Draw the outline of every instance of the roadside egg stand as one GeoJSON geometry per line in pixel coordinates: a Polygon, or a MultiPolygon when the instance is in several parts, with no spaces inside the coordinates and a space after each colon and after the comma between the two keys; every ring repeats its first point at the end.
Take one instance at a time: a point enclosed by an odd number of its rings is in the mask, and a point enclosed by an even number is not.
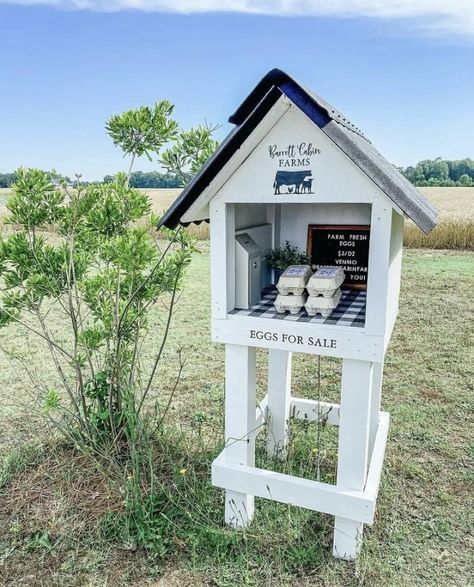
{"type": "Polygon", "coordinates": [[[360,549],[363,526],[373,522],[389,424],[389,414],[380,410],[384,358],[398,312],[404,219],[405,215],[427,233],[437,224],[437,211],[373,146],[369,140],[335,108],[279,70],[273,70],[264,77],[229,119],[236,126],[160,221],[169,228],[210,220],[211,235],[212,341],[225,343],[225,448],[212,465],[212,484],[225,490],[225,522],[236,529],[247,526],[254,516],[254,496],[299,506],[335,516],[333,556],[355,560],[360,549]],[[284,456],[290,417],[313,421],[324,420],[338,428],[337,484],[324,483],[255,467],[255,440],[262,428],[267,430],[267,450],[271,455],[284,456]],[[316,312],[301,306],[293,313],[274,306],[278,297],[276,272],[268,265],[267,254],[288,242],[308,254],[310,270],[300,269],[307,281],[318,268],[336,269],[329,277],[343,276],[344,282],[329,295],[339,295],[327,312],[322,312],[315,297],[325,292],[313,284],[316,312]],[[295,397],[291,395],[291,361],[293,352],[341,358],[342,362],[340,404],[295,397]],[[268,393],[257,407],[256,402],[256,347],[268,350],[268,393]]]}

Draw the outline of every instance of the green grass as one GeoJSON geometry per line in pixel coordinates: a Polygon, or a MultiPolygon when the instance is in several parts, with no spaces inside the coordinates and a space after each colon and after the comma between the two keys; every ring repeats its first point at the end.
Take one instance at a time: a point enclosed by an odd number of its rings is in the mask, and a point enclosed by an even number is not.
{"type": "MultiPolygon", "coordinates": [[[[40,420],[28,408],[27,379],[0,354],[0,391],[3,406],[0,415],[0,441],[5,457],[0,487],[0,584],[11,585],[209,585],[228,586],[253,585],[430,587],[435,585],[467,587],[471,580],[474,517],[472,498],[474,443],[472,428],[474,367],[472,317],[473,254],[410,250],[405,253],[400,313],[387,355],[383,393],[383,408],[391,412],[391,425],[375,525],[366,529],[362,553],[356,565],[331,559],[332,517],[258,499],[255,521],[244,534],[224,529],[222,492],[210,486],[210,464],[221,446],[223,418],[223,347],[210,342],[208,253],[205,246],[203,254],[195,256],[153,394],[165,403],[177,368],[180,347],[187,358],[183,379],[171,408],[168,430],[155,447],[157,483],[149,509],[133,518],[127,515],[127,495],[104,481],[104,477],[87,458],[53,441],[46,442],[40,420]]],[[[334,430],[324,429],[319,453],[315,453],[316,427],[295,422],[289,460],[280,468],[314,477],[317,454],[321,454],[321,473],[327,481],[334,479],[336,442],[334,430]]],[[[54,378],[44,359],[42,345],[14,327],[2,332],[2,347],[14,347],[42,378],[54,378]]],[[[295,395],[316,398],[317,362],[312,356],[295,355],[293,385],[295,395]]],[[[322,359],[322,398],[337,402],[341,361],[322,359]]],[[[265,393],[265,352],[258,352],[258,395],[265,393]]],[[[144,353],[149,353],[159,337],[159,320],[144,353]]],[[[257,460],[261,466],[275,466],[267,461],[260,444],[257,460]]]]}

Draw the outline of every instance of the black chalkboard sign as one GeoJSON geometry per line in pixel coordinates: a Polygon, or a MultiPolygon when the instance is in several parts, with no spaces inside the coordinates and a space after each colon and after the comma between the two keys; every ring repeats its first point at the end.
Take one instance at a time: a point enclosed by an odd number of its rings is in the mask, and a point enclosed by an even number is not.
{"type": "Polygon", "coordinates": [[[370,226],[366,225],[308,225],[307,253],[310,257],[313,271],[322,265],[328,265],[341,266],[347,274],[343,286],[356,289],[366,289],[367,285],[370,231],[370,226]]]}

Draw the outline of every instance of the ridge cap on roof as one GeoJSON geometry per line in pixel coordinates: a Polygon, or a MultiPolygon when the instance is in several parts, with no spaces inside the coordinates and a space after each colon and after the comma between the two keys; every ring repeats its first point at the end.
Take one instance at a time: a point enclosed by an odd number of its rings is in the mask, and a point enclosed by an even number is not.
{"type": "Polygon", "coordinates": [[[293,90],[301,94],[301,98],[313,101],[319,107],[324,110],[329,118],[340,124],[370,142],[365,136],[363,132],[346,117],[342,112],[327,101],[302,85],[281,69],[275,68],[267,73],[257,84],[240,105],[237,109],[228,119],[230,123],[238,125],[242,124],[272,87],[276,87],[282,91],[292,100],[293,90]]]}
{"type": "Polygon", "coordinates": [[[239,125],[245,121],[250,113],[254,110],[255,104],[260,102],[267,93],[269,89],[273,86],[279,87],[283,82],[294,81],[290,76],[283,71],[277,68],[273,68],[262,78],[239,106],[232,115],[229,116],[228,121],[229,123],[239,125]]]}

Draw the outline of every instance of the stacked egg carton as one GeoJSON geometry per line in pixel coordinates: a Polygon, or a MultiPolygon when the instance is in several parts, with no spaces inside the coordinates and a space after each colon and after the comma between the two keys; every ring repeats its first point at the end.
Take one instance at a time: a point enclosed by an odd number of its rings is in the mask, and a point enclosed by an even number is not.
{"type": "Polygon", "coordinates": [[[274,305],[278,313],[282,314],[288,311],[294,315],[298,314],[306,302],[308,296],[305,291],[308,281],[312,275],[312,271],[309,265],[290,265],[283,273],[278,281],[277,288],[279,293],[274,303],[274,305]]]}
{"type": "Polygon", "coordinates": [[[307,289],[309,296],[305,304],[306,313],[311,316],[315,316],[319,312],[324,317],[328,317],[337,306],[341,298],[341,291],[340,287],[344,281],[345,275],[342,267],[332,266],[322,266],[312,275],[307,284],[307,289]]]}
{"type": "Polygon", "coordinates": [[[342,267],[330,266],[320,267],[313,275],[309,265],[291,265],[284,272],[278,281],[277,288],[279,293],[274,303],[277,312],[282,314],[288,311],[294,315],[298,314],[304,305],[307,314],[314,317],[318,313],[327,318],[337,306],[341,298],[341,286],[345,277],[342,267]]]}

